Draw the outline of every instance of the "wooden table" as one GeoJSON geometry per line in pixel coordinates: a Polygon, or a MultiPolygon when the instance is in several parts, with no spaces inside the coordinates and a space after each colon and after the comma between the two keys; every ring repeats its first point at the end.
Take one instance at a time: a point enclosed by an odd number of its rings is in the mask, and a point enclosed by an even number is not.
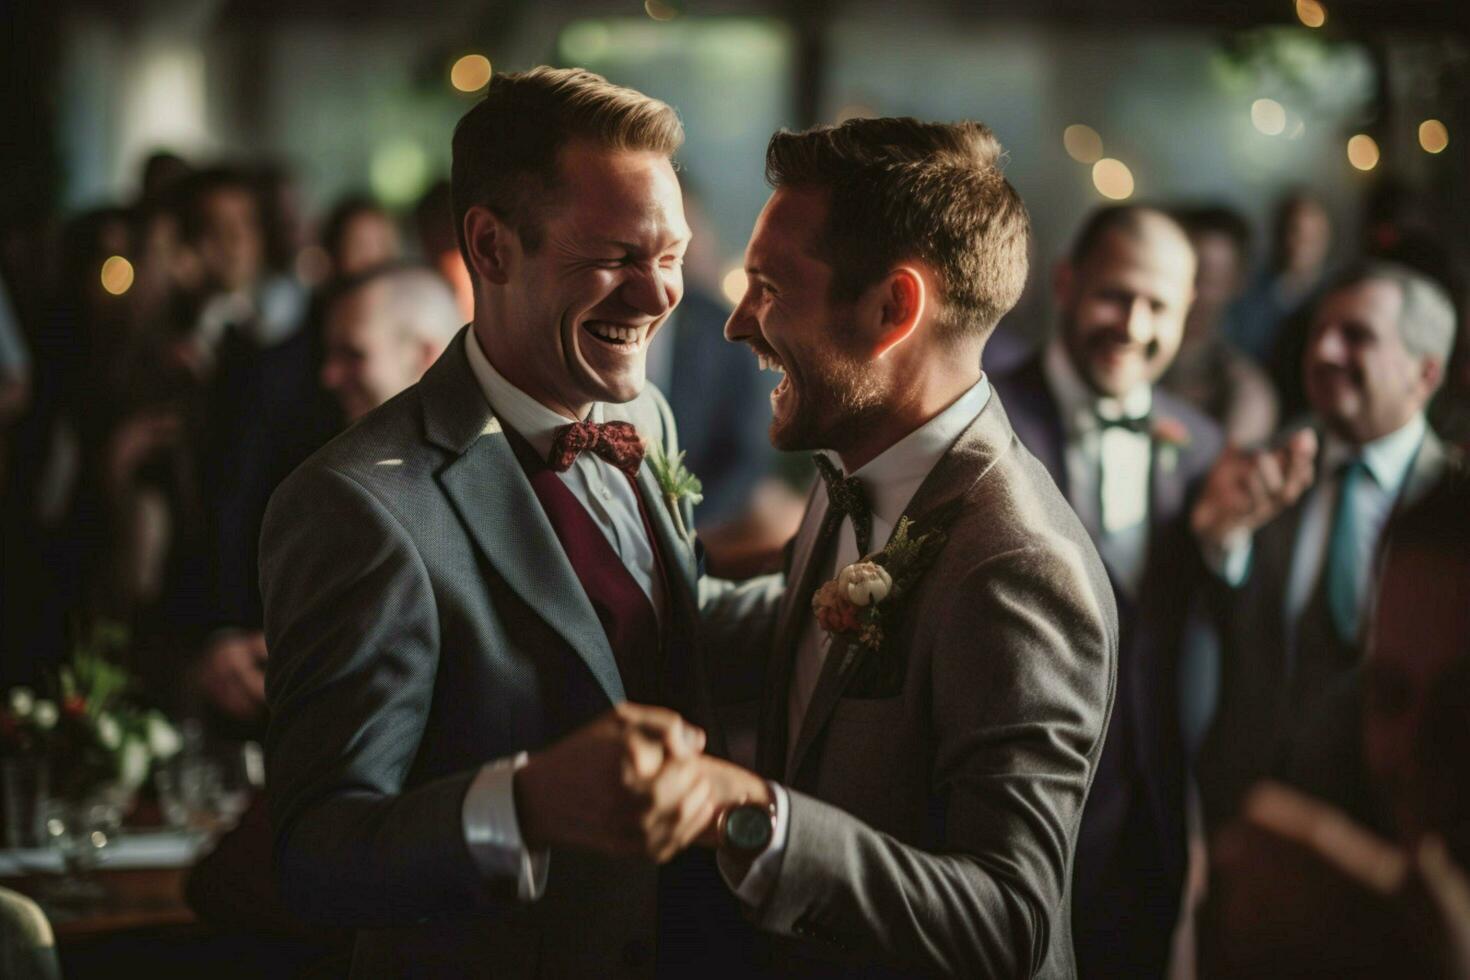
{"type": "Polygon", "coordinates": [[[103,887],[105,893],[96,900],[56,905],[46,902],[48,885],[55,881],[55,875],[31,874],[15,877],[0,877],[0,884],[27,895],[42,904],[52,925],[58,944],[88,939],[129,929],[190,925],[198,921],[184,901],[183,888],[188,869],[181,867],[100,869],[88,876],[103,887]]]}

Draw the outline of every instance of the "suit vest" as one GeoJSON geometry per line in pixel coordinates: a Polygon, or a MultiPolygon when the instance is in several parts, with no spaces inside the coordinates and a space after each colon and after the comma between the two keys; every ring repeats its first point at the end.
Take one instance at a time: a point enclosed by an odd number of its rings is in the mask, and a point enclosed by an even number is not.
{"type": "MultiPolygon", "coordinates": [[[[604,630],[616,662],[628,701],[649,704],[668,704],[668,698],[663,686],[665,637],[652,601],[635,579],[586,508],[556,473],[539,457],[521,435],[506,428],[506,434],[557,537],[604,630]]],[[[662,593],[664,609],[670,609],[668,585],[658,547],[641,495],[633,485],[643,529],[655,558],[654,587],[662,593]]]]}

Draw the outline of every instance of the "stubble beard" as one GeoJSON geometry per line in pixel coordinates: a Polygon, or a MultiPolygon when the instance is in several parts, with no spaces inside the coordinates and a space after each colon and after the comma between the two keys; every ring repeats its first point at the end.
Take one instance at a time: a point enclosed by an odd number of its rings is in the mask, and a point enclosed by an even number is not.
{"type": "Polygon", "coordinates": [[[807,381],[797,392],[797,409],[786,422],[773,418],[769,431],[771,444],[781,451],[812,451],[825,449],[839,452],[858,443],[862,435],[884,412],[884,395],[881,385],[871,377],[863,365],[843,360],[827,366],[820,378],[807,381]]]}

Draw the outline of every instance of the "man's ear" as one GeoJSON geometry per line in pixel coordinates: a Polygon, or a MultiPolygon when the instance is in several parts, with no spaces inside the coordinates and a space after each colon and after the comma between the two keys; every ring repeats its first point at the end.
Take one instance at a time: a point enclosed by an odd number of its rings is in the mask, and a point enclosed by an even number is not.
{"type": "Polygon", "coordinates": [[[511,263],[520,246],[517,233],[487,206],[475,205],[468,209],[465,215],[463,229],[472,272],[476,279],[482,278],[494,284],[503,284],[509,280],[511,263]]]}
{"type": "Polygon", "coordinates": [[[1443,379],[1444,371],[1444,365],[1438,358],[1430,357],[1421,357],[1418,372],[1419,380],[1426,394],[1426,401],[1437,391],[1443,379]]]}
{"type": "Polygon", "coordinates": [[[912,336],[928,310],[930,295],[930,285],[917,267],[904,265],[896,268],[885,277],[882,283],[879,333],[873,352],[874,358],[882,356],[912,336]]]}

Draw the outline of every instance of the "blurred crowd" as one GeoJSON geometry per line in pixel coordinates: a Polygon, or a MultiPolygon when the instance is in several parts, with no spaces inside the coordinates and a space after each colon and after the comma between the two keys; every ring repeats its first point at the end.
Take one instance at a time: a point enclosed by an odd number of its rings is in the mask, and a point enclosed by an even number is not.
{"type": "MultiPolygon", "coordinates": [[[[1285,195],[1261,244],[1242,215],[1223,205],[1108,208],[1087,216],[1054,278],[1054,324],[1003,324],[985,360],[1019,437],[1049,469],[1093,536],[1112,576],[1122,616],[1119,693],[1079,844],[1073,920],[1082,976],[1263,975],[1387,975],[1409,963],[1416,974],[1470,976],[1469,807],[1470,493],[1460,453],[1470,439],[1470,347],[1463,314],[1468,284],[1458,256],[1434,237],[1422,201],[1386,180],[1366,201],[1358,243],[1338,235],[1333,214],[1307,190],[1285,195]],[[1142,375],[1118,353],[1131,344],[1144,347],[1142,375]]],[[[436,184],[403,216],[355,193],[309,221],[290,173],[280,168],[205,168],[161,152],[147,160],[136,201],[77,214],[58,229],[0,228],[0,474],[4,495],[0,681],[35,684],[63,658],[74,625],[104,619],[131,627],[133,668],[159,704],[228,735],[249,737],[263,726],[265,660],[255,549],[265,505],[278,481],[337,432],[415,382],[471,317],[473,296],[453,231],[448,182],[436,184]]],[[[695,188],[685,185],[696,235],[683,302],[648,357],[650,378],[668,394],[705,497],[699,518],[712,572],[737,578],[774,567],[800,516],[806,471],[774,456],[766,441],[768,386],[746,352],[724,342],[719,257],[704,253],[695,188]]]]}

